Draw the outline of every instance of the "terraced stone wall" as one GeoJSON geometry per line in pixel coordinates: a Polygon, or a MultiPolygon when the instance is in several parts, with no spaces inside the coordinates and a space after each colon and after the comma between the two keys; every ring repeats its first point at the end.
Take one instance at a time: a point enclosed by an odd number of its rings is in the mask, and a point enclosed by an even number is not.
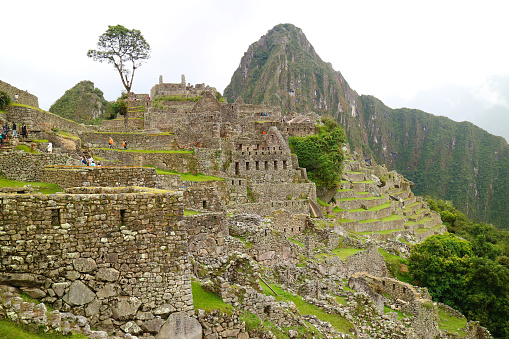
{"type": "Polygon", "coordinates": [[[110,136],[113,139],[114,143],[113,147],[117,149],[123,149],[122,143],[124,139],[127,141],[127,149],[150,150],[175,150],[174,136],[170,134],[157,134],[127,133],[117,133],[119,132],[111,133],[104,132],[98,133],[88,132],[84,132],[79,135],[83,144],[95,148],[105,148],[109,147],[108,145],[110,136]]]}
{"type": "Polygon", "coordinates": [[[6,108],[7,117],[8,121],[17,123],[18,127],[18,131],[20,133],[22,124],[24,123],[28,126],[28,131],[49,131],[55,128],[68,131],[84,131],[95,130],[99,127],[93,126],[87,126],[61,117],[52,113],[41,110],[37,108],[11,105],[6,108]]]}
{"type": "Polygon", "coordinates": [[[189,252],[196,257],[210,256],[217,257],[217,256],[226,255],[225,238],[229,233],[228,227],[226,221],[226,212],[208,212],[186,216],[186,225],[188,236],[189,252]]]}
{"type": "Polygon", "coordinates": [[[184,311],[190,315],[194,314],[189,264],[187,252],[187,232],[184,223],[179,222],[183,217],[182,193],[146,189],[138,190],[131,188],[79,188],[68,190],[66,194],[44,195],[22,195],[0,194],[0,240],[2,259],[0,266],[2,283],[18,286],[29,286],[38,291],[42,300],[59,310],[85,316],[95,328],[114,332],[121,328],[128,331],[157,333],[168,314],[178,311],[184,311]]]}
{"type": "Polygon", "coordinates": [[[27,105],[39,108],[38,99],[38,97],[32,94],[31,94],[24,90],[21,90],[7,83],[0,80],[0,91],[6,92],[11,97],[11,101],[14,101],[14,95],[17,94],[19,95],[18,103],[27,105]]]}
{"type": "Polygon", "coordinates": [[[293,214],[309,214],[309,204],[308,199],[302,199],[298,200],[274,201],[269,201],[258,203],[254,203],[238,204],[231,206],[227,206],[228,212],[233,214],[244,213],[253,214],[257,214],[265,217],[271,215],[275,211],[282,209],[284,209],[293,214]]]}
{"type": "MultiPolygon", "coordinates": [[[[126,131],[125,122],[123,117],[118,119],[108,120],[103,120],[101,124],[100,131],[109,132],[107,131],[116,132],[121,132],[126,131]]],[[[136,131],[144,129],[144,119],[138,118],[128,118],[128,124],[127,131],[136,131]]]]}
{"type": "Polygon", "coordinates": [[[28,153],[21,151],[15,152],[5,153],[0,156],[0,171],[7,179],[21,181],[40,181],[39,175],[42,168],[48,165],[65,165],[69,159],[67,156],[60,154],[40,154],[28,153]]]}
{"type": "Polygon", "coordinates": [[[198,171],[196,157],[190,153],[170,153],[162,151],[160,152],[128,152],[121,150],[109,150],[94,149],[94,154],[112,161],[115,161],[124,166],[153,166],[162,170],[175,171],[182,173],[197,173],[198,171]]]}
{"type": "Polygon", "coordinates": [[[155,168],[133,167],[112,167],[72,166],[48,166],[40,170],[39,180],[45,182],[54,183],[62,188],[87,186],[88,187],[114,187],[137,186],[153,188],[157,186],[158,180],[155,168]]]}

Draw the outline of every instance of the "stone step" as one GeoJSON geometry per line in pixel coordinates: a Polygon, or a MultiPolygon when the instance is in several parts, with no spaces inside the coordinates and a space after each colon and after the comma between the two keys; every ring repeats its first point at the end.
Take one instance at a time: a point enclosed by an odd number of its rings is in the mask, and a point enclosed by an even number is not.
{"type": "Polygon", "coordinates": [[[342,178],[343,180],[347,180],[353,182],[357,182],[364,181],[366,176],[366,174],[365,173],[360,171],[356,172],[350,171],[344,171],[342,174],[342,178]]]}

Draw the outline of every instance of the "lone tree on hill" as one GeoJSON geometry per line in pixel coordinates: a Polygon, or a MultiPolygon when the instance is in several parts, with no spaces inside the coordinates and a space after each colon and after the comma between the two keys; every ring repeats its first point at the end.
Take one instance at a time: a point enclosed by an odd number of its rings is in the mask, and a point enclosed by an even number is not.
{"type": "MultiPolygon", "coordinates": [[[[128,111],[130,105],[129,101],[135,70],[141,66],[143,61],[150,58],[150,47],[139,30],[132,29],[128,29],[121,25],[109,26],[108,30],[100,36],[97,44],[98,50],[88,50],[87,55],[95,61],[112,63],[119,73],[123,84],[127,92],[128,102],[128,111]]],[[[128,128],[128,115],[126,111],[125,118],[125,127],[128,128]]]]}

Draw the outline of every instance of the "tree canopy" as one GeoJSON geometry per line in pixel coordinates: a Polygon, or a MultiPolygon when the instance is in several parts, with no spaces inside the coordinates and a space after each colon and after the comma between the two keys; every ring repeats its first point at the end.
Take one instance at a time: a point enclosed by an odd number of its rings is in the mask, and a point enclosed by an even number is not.
{"type": "Polygon", "coordinates": [[[337,186],[341,180],[342,163],[344,158],[344,154],[342,149],[343,145],[346,141],[346,136],[344,131],[333,119],[326,117],[322,118],[324,125],[320,127],[319,133],[303,137],[291,137],[289,141],[292,151],[296,153],[299,159],[300,166],[305,167],[310,180],[314,181],[319,186],[324,186],[330,189],[337,186]]]}
{"type": "MultiPolygon", "coordinates": [[[[135,70],[141,66],[144,61],[150,58],[150,47],[139,30],[133,29],[128,29],[121,25],[109,26],[108,30],[100,36],[97,44],[98,50],[88,50],[87,55],[95,61],[112,63],[119,73],[123,84],[127,92],[128,98],[131,92],[135,70]]],[[[125,117],[127,125],[127,113],[125,117]]]]}

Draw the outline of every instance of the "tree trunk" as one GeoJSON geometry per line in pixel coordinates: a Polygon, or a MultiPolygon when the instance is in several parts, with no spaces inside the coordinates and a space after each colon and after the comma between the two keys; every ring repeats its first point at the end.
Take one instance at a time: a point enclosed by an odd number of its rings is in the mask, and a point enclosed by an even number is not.
{"type": "Polygon", "coordinates": [[[128,91],[127,96],[127,101],[128,101],[127,105],[127,109],[124,116],[124,121],[126,132],[128,131],[128,116],[130,108],[131,101],[130,94],[132,92],[128,91]]]}

